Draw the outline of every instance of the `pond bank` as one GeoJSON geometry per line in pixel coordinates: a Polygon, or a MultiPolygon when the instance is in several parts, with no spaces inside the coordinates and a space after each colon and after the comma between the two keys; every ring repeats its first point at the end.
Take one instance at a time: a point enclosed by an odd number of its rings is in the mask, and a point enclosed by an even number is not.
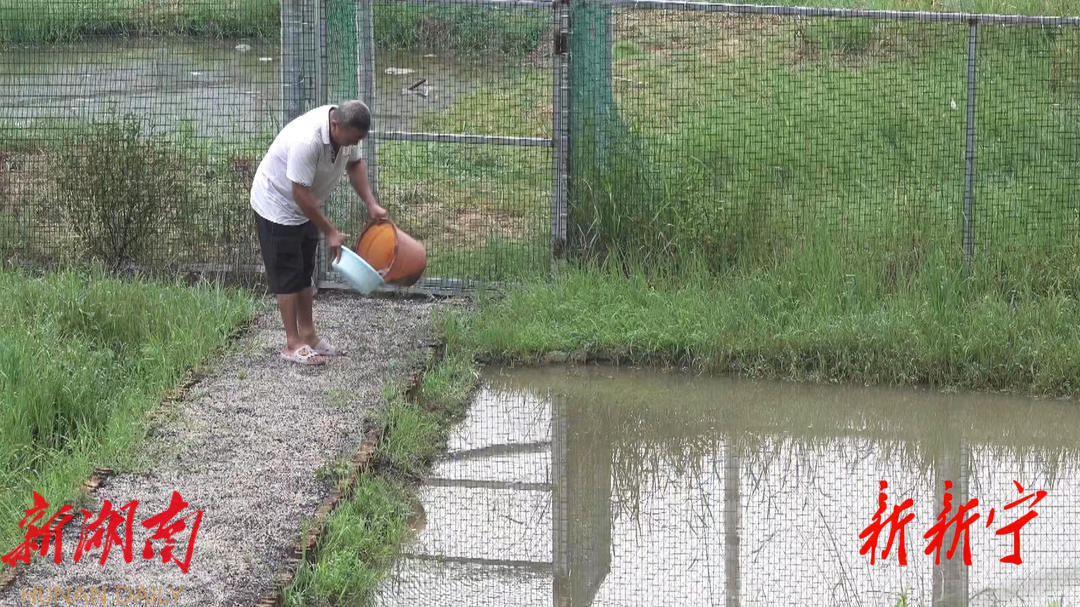
{"type": "Polygon", "coordinates": [[[475,315],[451,317],[444,325],[451,347],[478,353],[488,362],[527,363],[602,359],[624,363],[675,365],[716,374],[830,383],[843,382],[873,385],[926,385],[941,390],[1001,391],[1035,396],[1076,397],[1080,372],[1080,307],[1067,272],[1044,285],[1034,270],[1025,275],[928,263],[890,286],[888,278],[853,266],[826,273],[808,256],[780,267],[732,272],[723,277],[688,276],[657,279],[639,273],[628,276],[599,270],[570,270],[550,282],[537,282],[509,292],[504,299],[483,301],[475,315]]]}

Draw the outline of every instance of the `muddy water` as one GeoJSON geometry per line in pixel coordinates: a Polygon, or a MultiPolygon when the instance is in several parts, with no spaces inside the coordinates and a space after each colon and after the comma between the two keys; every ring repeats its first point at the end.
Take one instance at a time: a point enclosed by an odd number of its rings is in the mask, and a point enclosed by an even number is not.
{"type": "Polygon", "coordinates": [[[1076,437],[1080,434],[1078,403],[1050,402],[991,395],[939,394],[924,391],[811,386],[691,377],[670,373],[589,368],[491,371],[464,421],[452,434],[448,454],[419,493],[423,522],[378,595],[378,605],[455,604],[482,605],[895,605],[903,594],[909,605],[1070,605],[1080,601],[1080,475],[1076,437]],[[912,519],[904,528],[906,565],[899,566],[897,545],[882,559],[889,528],[882,534],[873,566],[860,535],[874,519],[881,481],[887,482],[888,508],[910,498],[912,519]],[[954,534],[946,535],[939,565],[925,550],[944,501],[946,480],[955,506],[969,503],[967,535],[971,565],[963,564],[963,534],[952,561],[946,555],[954,534]],[[1038,513],[1019,530],[1021,565],[1000,562],[1014,552],[1013,534],[996,532],[1032,511],[1038,513]],[[1046,492],[1039,502],[1006,506],[1038,491],[1046,492]]]}
{"type": "Polygon", "coordinates": [[[238,41],[202,41],[197,44],[181,41],[142,40],[122,41],[111,40],[107,43],[90,43],[26,49],[5,49],[0,72],[0,119],[27,126],[37,119],[101,116],[114,110],[119,113],[133,112],[148,118],[155,127],[172,128],[182,121],[189,121],[199,134],[211,136],[236,136],[256,133],[263,126],[280,120],[280,71],[278,51],[272,47],[244,42],[252,48],[245,52],[235,50],[238,41]]]}
{"type": "MultiPolygon", "coordinates": [[[[185,40],[138,39],[74,44],[52,47],[4,49],[0,62],[0,121],[26,127],[37,119],[99,116],[110,111],[133,112],[149,118],[154,127],[169,129],[186,120],[198,135],[217,137],[242,137],[280,127],[282,90],[279,46],[245,40],[185,40]]],[[[418,117],[427,112],[447,110],[456,99],[470,90],[480,80],[502,72],[506,67],[493,58],[466,58],[408,53],[382,53],[377,59],[375,127],[382,130],[410,130],[418,117]]],[[[334,86],[332,94],[355,96],[355,90],[334,86]]]]}

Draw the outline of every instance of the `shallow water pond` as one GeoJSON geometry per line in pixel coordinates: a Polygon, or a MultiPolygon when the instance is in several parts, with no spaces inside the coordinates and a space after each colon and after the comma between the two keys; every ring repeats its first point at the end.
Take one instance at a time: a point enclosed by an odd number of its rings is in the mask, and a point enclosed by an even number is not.
{"type": "MultiPolygon", "coordinates": [[[[241,139],[281,125],[282,104],[281,46],[247,40],[200,40],[155,38],[74,43],[59,46],[5,49],[0,65],[0,120],[25,127],[37,120],[102,116],[114,110],[119,113],[136,112],[159,128],[173,128],[182,121],[189,122],[197,135],[241,139]]],[[[481,81],[506,72],[508,63],[497,57],[470,57],[413,53],[380,53],[376,61],[376,98],[374,124],[377,130],[412,129],[417,118],[428,112],[443,112],[481,81]]],[[[357,89],[331,83],[327,85],[333,102],[339,95],[354,96],[357,89]]]]}
{"type": "Polygon", "coordinates": [[[471,605],[896,605],[903,595],[909,605],[1069,605],[1080,601],[1080,514],[1077,440],[1080,418],[1078,404],[991,395],[941,394],[916,390],[816,386],[688,376],[667,372],[586,367],[489,371],[465,421],[452,432],[447,455],[421,489],[416,539],[407,545],[376,601],[380,605],[452,604],[471,605]],[[884,481],[886,501],[873,565],[867,543],[884,481]],[[892,528],[903,529],[906,565],[899,565],[899,534],[887,556],[882,556],[892,528]],[[902,527],[886,522],[895,507],[910,499],[896,520],[914,516],[902,527]],[[934,533],[948,493],[952,505],[940,533],[934,533]],[[1014,553],[1018,536],[1020,565],[1001,561],[1014,553]],[[1016,535],[1007,528],[1027,516],[1016,535]],[[941,538],[940,564],[935,563],[937,536],[941,538]],[[967,522],[966,533],[956,533],[959,519],[967,522]],[[955,538],[957,547],[951,561],[946,555],[955,538]],[[956,520],[961,505],[971,507],[956,520]]]}

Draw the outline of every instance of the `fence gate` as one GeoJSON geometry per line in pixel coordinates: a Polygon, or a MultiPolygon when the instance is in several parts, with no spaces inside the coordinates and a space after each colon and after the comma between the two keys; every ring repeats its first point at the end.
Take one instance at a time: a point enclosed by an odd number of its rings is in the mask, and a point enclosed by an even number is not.
{"type": "MultiPolygon", "coordinates": [[[[553,44],[568,27],[568,6],[537,1],[455,0],[402,2],[391,0],[284,0],[282,8],[282,55],[283,117],[286,121],[310,107],[358,97],[373,110],[372,134],[363,142],[370,185],[391,219],[428,248],[428,268],[422,281],[410,289],[425,293],[454,293],[478,286],[542,275],[563,253],[566,238],[567,160],[567,46],[553,44]]],[[[367,222],[364,204],[345,179],[327,204],[328,217],[355,242],[367,222]]],[[[324,289],[344,286],[321,246],[318,283],[324,289]]]]}

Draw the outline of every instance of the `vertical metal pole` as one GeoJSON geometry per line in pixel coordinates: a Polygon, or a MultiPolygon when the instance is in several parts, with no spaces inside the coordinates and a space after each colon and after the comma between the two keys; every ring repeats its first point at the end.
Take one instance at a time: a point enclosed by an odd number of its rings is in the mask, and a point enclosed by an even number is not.
{"type": "MultiPolygon", "coordinates": [[[[374,117],[376,110],[374,31],[373,26],[373,0],[356,0],[355,5],[355,16],[357,49],[357,87],[359,99],[367,105],[374,117]]],[[[378,196],[377,163],[377,145],[376,138],[369,134],[363,141],[363,152],[368,173],[369,184],[374,195],[378,196]]],[[[378,130],[374,124],[371,131],[378,130]]]]}
{"type": "MultiPolygon", "coordinates": [[[[309,47],[312,53],[311,64],[314,88],[311,92],[311,108],[327,104],[328,77],[327,18],[327,0],[308,0],[311,4],[310,9],[312,20],[311,34],[309,47]]],[[[327,251],[325,234],[320,234],[320,244],[313,278],[316,291],[323,282],[329,271],[329,260],[327,251]]],[[[331,193],[328,204],[332,204],[335,196],[331,193]]]]}
{"type": "Polygon", "coordinates": [[[300,113],[312,109],[318,98],[318,26],[317,19],[318,15],[317,6],[322,0],[299,0],[299,12],[300,18],[297,42],[298,55],[300,59],[301,69],[300,86],[301,102],[300,113]]]}
{"type": "Polygon", "coordinates": [[[570,581],[569,520],[568,473],[568,438],[569,428],[568,417],[569,413],[561,397],[551,397],[551,435],[552,447],[551,459],[552,515],[552,529],[553,607],[572,607],[572,591],[570,581]]]}
{"type": "Polygon", "coordinates": [[[552,254],[557,261],[565,258],[567,254],[567,234],[570,166],[569,161],[569,68],[568,63],[569,49],[570,9],[569,0],[556,0],[553,4],[554,67],[553,82],[553,134],[552,138],[553,152],[553,193],[551,214],[552,236],[552,254]]]}
{"type": "Polygon", "coordinates": [[[739,550],[740,540],[739,535],[740,513],[740,462],[734,437],[730,437],[726,440],[724,462],[724,510],[723,514],[724,530],[725,607],[739,607],[741,603],[740,596],[740,559],[739,550]]]}
{"type": "Polygon", "coordinates": [[[329,72],[327,26],[327,0],[314,0],[315,33],[318,52],[315,56],[315,90],[314,95],[315,101],[314,105],[318,106],[328,104],[328,78],[329,72]]]}
{"type": "MultiPolygon", "coordinates": [[[[967,607],[969,603],[969,584],[968,567],[963,562],[962,546],[964,542],[962,538],[952,559],[945,560],[946,552],[952,547],[957,531],[957,527],[950,527],[943,537],[941,563],[933,566],[931,607],[967,607]]],[[[954,445],[943,445],[943,451],[934,463],[935,501],[934,517],[938,514],[944,500],[944,482],[948,480],[953,482],[952,493],[952,506],[954,510],[948,516],[954,515],[956,509],[969,501],[970,454],[967,446],[960,442],[954,445]]]]}
{"type": "Polygon", "coordinates": [[[301,0],[281,0],[281,38],[282,126],[301,114],[303,109],[302,24],[301,0]]]}
{"type": "Polygon", "coordinates": [[[966,154],[964,209],[964,227],[963,248],[965,259],[971,261],[973,254],[973,208],[975,168],[976,101],[977,81],[977,36],[978,24],[975,18],[970,20],[967,80],[966,154]]]}

